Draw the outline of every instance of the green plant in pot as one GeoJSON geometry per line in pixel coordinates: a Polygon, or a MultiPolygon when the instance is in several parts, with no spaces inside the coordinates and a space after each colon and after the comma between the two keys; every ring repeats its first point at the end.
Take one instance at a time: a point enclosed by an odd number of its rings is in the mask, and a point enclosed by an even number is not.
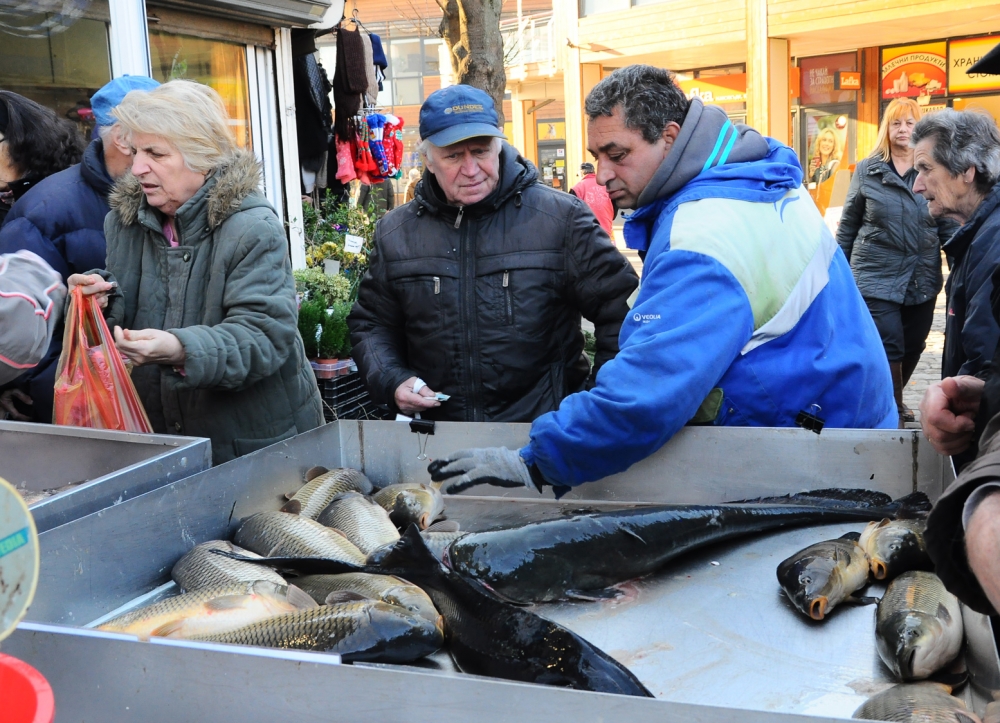
{"type": "Polygon", "coordinates": [[[324,323],[326,316],[326,305],[321,299],[311,299],[303,302],[299,308],[298,327],[303,343],[307,357],[312,359],[319,355],[319,339],[321,335],[318,330],[324,323]]]}
{"type": "Polygon", "coordinates": [[[319,341],[319,354],[324,359],[349,358],[351,347],[349,337],[349,332],[346,319],[351,307],[347,302],[334,304],[327,314],[323,322],[323,329],[319,341]]]}

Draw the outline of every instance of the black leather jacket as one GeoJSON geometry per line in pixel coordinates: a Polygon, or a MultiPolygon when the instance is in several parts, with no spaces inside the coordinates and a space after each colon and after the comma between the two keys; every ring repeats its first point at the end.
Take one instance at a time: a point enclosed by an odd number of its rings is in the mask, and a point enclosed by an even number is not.
{"type": "Polygon", "coordinates": [[[426,173],[416,189],[415,200],[389,212],[378,224],[369,268],[348,321],[355,360],[375,401],[392,405],[396,388],[409,377],[420,376],[433,390],[451,395],[451,399],[422,416],[438,420],[528,422],[557,407],[564,396],[584,388],[590,374],[581,327],[581,315],[595,323],[597,368],[617,353],[619,328],[628,310],[627,300],[637,285],[637,276],[581,200],[538,183],[535,167],[504,143],[499,186],[488,199],[461,209],[448,205],[432,174],[426,173]]]}

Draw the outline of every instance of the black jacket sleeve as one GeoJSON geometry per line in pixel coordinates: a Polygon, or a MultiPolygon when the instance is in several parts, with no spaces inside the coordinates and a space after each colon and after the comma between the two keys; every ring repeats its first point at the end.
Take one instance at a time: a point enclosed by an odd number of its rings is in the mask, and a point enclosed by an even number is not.
{"type": "Polygon", "coordinates": [[[569,261],[570,297],[584,317],[595,325],[596,348],[592,382],[601,366],[616,355],[619,349],[618,339],[622,323],[629,310],[628,299],[639,284],[638,277],[629,263],[615,247],[596,219],[579,199],[574,199],[574,208],[567,221],[566,238],[569,261]]]}
{"type": "Polygon", "coordinates": [[[394,398],[395,391],[402,382],[418,374],[408,367],[406,352],[403,311],[387,282],[384,265],[380,251],[381,238],[377,228],[368,270],[360,283],[358,298],[347,320],[351,336],[352,356],[357,364],[366,388],[376,403],[389,405],[391,409],[396,409],[394,398]]]}
{"type": "Polygon", "coordinates": [[[837,232],[837,241],[844,253],[848,261],[850,261],[853,247],[859,231],[862,226],[866,199],[861,190],[864,177],[867,171],[867,163],[858,163],[850,184],[843,208],[837,232]]]}

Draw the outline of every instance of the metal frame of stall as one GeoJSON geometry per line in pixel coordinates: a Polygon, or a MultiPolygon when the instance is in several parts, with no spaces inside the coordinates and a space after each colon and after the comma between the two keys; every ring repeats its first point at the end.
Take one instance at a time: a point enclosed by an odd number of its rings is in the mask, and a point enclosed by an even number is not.
{"type": "MultiPolygon", "coordinates": [[[[4,651],[33,664],[50,680],[62,707],[59,720],[128,719],[153,721],[280,712],[305,720],[354,720],[374,714],[381,720],[416,720],[433,716],[440,721],[536,719],[594,721],[626,716],[632,720],[728,721],[738,714],[743,721],[820,721],[828,718],[800,714],[583,693],[404,666],[338,665],[337,656],[159,640],[143,644],[134,638],[79,627],[164,588],[173,562],[199,541],[229,536],[243,516],[280,506],[284,494],[298,488],[305,470],[315,465],[356,467],[380,484],[426,479],[426,459],[420,459],[422,443],[431,458],[466,447],[504,444],[514,448],[527,441],[528,425],[438,424],[433,436],[420,439],[404,423],[340,421],[41,534],[42,567],[37,596],[25,622],[4,644],[4,651]]],[[[897,496],[919,489],[936,498],[951,479],[950,466],[912,431],[826,430],[818,436],[804,430],[687,428],[654,456],[619,475],[579,488],[559,503],[522,492],[499,491],[505,499],[464,496],[450,501],[456,509],[490,508],[515,516],[516,509],[599,507],[642,502],[710,502],[833,486],[870,487],[897,496]]],[[[970,627],[970,670],[979,688],[1000,688],[1000,674],[989,628],[977,617],[970,627]]]]}

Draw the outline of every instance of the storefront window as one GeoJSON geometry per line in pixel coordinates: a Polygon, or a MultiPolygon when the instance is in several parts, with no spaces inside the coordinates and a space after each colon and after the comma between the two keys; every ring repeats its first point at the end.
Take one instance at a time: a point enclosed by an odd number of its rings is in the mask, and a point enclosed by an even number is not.
{"type": "Polygon", "coordinates": [[[107,2],[83,2],[74,13],[45,13],[0,9],[0,87],[18,93],[54,110],[59,115],[77,122],[82,133],[89,139],[94,125],[89,109],[91,96],[111,79],[107,2]]]}
{"type": "Polygon", "coordinates": [[[246,49],[245,45],[159,31],[150,31],[149,35],[153,77],[161,82],[177,79],[191,79],[213,87],[222,96],[237,143],[240,147],[251,148],[251,134],[246,49]]]}

